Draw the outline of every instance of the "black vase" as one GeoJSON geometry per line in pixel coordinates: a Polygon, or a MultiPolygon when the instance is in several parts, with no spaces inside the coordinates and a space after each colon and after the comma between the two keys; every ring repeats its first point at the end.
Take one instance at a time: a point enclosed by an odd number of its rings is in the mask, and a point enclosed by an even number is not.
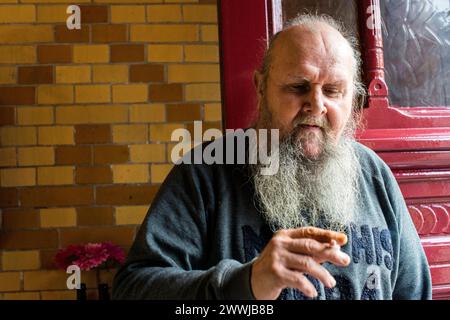
{"type": "Polygon", "coordinates": [[[85,283],[81,283],[80,285],[80,289],[77,289],[77,300],[80,301],[85,301],[87,300],[86,289],[86,285],[85,283]]]}
{"type": "Polygon", "coordinates": [[[98,286],[98,296],[99,300],[110,300],[109,288],[108,284],[104,283],[100,283],[98,286]]]}

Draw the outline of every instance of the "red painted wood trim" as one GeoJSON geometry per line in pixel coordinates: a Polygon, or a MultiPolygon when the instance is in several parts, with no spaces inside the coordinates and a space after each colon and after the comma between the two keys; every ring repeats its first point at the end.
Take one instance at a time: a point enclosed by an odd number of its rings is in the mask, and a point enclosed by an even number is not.
{"type": "Polygon", "coordinates": [[[222,96],[224,128],[234,129],[247,127],[255,118],[256,106],[256,95],[252,80],[254,71],[259,67],[262,55],[267,45],[268,33],[268,7],[266,1],[256,0],[224,0],[219,2],[219,16],[222,89],[222,96]]]}

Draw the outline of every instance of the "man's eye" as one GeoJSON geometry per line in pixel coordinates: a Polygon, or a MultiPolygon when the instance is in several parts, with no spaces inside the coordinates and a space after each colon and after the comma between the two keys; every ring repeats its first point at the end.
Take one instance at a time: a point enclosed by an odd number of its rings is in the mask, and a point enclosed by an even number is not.
{"type": "Polygon", "coordinates": [[[309,90],[309,85],[303,84],[299,85],[292,85],[290,88],[291,91],[295,93],[304,94],[308,92],[309,90]]]}
{"type": "Polygon", "coordinates": [[[339,97],[341,95],[341,91],[335,88],[324,88],[324,90],[323,90],[325,94],[326,95],[330,97],[339,97]]]}

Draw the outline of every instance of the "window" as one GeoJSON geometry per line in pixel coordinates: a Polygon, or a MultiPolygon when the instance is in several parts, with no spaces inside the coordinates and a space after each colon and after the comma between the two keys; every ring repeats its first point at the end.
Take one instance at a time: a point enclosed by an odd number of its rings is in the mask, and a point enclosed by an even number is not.
{"type": "Polygon", "coordinates": [[[446,0],[381,0],[380,5],[382,23],[385,70],[385,79],[389,89],[389,98],[391,105],[416,107],[421,106],[450,106],[450,1],[446,0]]]}

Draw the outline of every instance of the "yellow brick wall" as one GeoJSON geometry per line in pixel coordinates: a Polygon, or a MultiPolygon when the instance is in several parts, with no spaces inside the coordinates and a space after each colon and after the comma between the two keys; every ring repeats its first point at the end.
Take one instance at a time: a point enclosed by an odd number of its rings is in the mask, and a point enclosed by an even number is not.
{"type": "MultiPolygon", "coordinates": [[[[35,300],[76,299],[76,292],[66,289],[67,274],[54,266],[53,257],[59,249],[73,243],[112,241],[128,250],[158,188],[172,168],[171,151],[175,143],[170,141],[172,132],[179,128],[191,128],[193,119],[204,121],[204,126],[221,129],[222,121],[217,15],[216,0],[79,0],[75,3],[81,7],[81,30],[66,29],[67,7],[75,2],[67,0],[0,0],[0,206],[1,210],[0,243],[0,299],[35,300]]],[[[87,284],[89,299],[97,299],[97,273],[82,271],[82,281],[87,284]]],[[[100,281],[111,284],[115,270],[101,270],[100,281]]]]}

